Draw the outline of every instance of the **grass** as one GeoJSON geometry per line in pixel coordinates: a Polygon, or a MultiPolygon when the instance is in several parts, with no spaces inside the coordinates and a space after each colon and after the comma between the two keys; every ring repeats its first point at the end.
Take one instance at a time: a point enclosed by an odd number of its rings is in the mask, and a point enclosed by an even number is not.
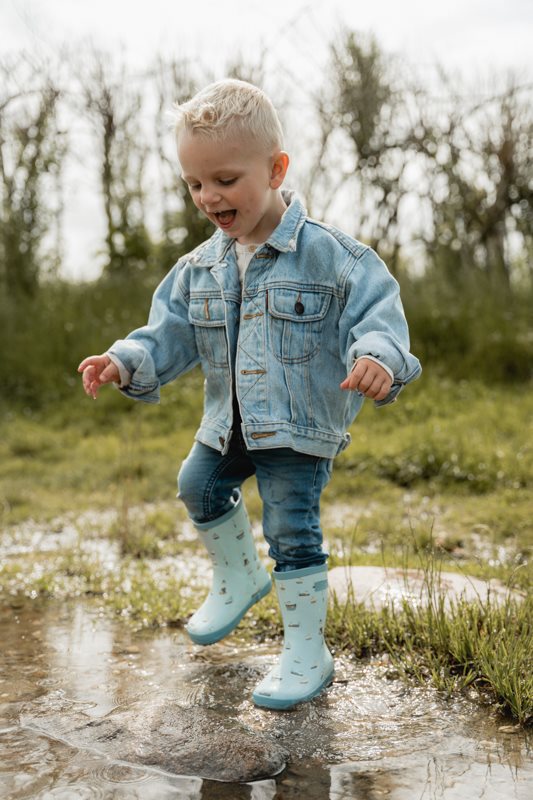
{"type": "MultiPolygon", "coordinates": [[[[166,391],[160,407],[130,403],[111,390],[94,403],[77,394],[69,405],[60,404],[48,411],[6,409],[0,428],[0,516],[4,543],[30,536],[35,527],[61,531],[68,520],[78,532],[78,542],[54,551],[8,556],[0,569],[0,591],[12,604],[26,598],[83,596],[139,626],[178,625],[189,615],[204,590],[201,579],[192,578],[197,545],[187,530],[185,510],[175,501],[175,475],[191,444],[199,418],[200,376],[194,373],[166,391]],[[113,557],[109,563],[89,544],[111,542],[113,557]]],[[[353,443],[337,460],[333,478],[323,501],[324,529],[332,565],[348,563],[413,567],[423,565],[435,583],[441,570],[456,570],[483,578],[499,578],[510,586],[527,592],[531,585],[533,448],[532,439],[533,400],[528,385],[508,387],[445,380],[427,377],[405,390],[398,403],[377,411],[368,402],[352,431],[353,443]]],[[[446,693],[474,687],[524,725],[533,715],[531,599],[499,605],[483,603],[445,607],[435,592],[428,607],[366,609],[350,598],[345,605],[332,604],[327,635],[333,647],[361,656],[388,653],[400,675],[431,683],[446,693]]],[[[242,636],[264,637],[281,634],[277,609],[272,595],[257,605],[239,629],[242,636]]],[[[245,499],[253,522],[259,524],[262,506],[253,480],[244,486],[245,499]]]]}
{"type": "MultiPolygon", "coordinates": [[[[437,519],[462,539],[473,526],[485,526],[485,538],[495,542],[514,539],[525,547],[533,546],[533,532],[524,508],[531,496],[533,466],[532,424],[533,400],[528,385],[507,387],[424,378],[405,390],[397,404],[376,411],[368,402],[352,430],[353,443],[336,461],[334,477],[324,496],[324,505],[349,504],[351,509],[342,523],[345,528],[356,526],[372,534],[368,511],[372,512],[379,537],[386,534],[378,509],[397,526],[398,515],[437,519]]],[[[20,522],[29,517],[49,518],[74,508],[101,508],[117,505],[125,494],[130,505],[171,500],[175,493],[175,478],[180,464],[190,448],[200,415],[201,376],[196,372],[164,391],[161,407],[129,402],[112,390],[103,391],[96,404],[81,395],[79,387],[69,404],[63,403],[45,412],[26,408],[19,412],[7,409],[0,424],[0,502],[3,525],[20,522]]]]}
{"type": "Polygon", "coordinates": [[[350,598],[346,604],[333,606],[327,633],[338,649],[351,652],[360,657],[386,652],[401,675],[423,683],[427,681],[447,695],[475,687],[481,697],[496,704],[501,711],[509,713],[523,725],[533,721],[533,616],[533,604],[530,598],[523,602],[509,599],[500,606],[489,602],[470,603],[458,602],[447,608],[435,585],[428,607],[416,607],[404,601],[400,609],[391,607],[373,611],[365,608],[350,598]]]}
{"type": "Polygon", "coordinates": [[[28,600],[49,599],[65,600],[81,597],[98,604],[103,610],[114,613],[131,622],[136,628],[178,625],[192,612],[197,598],[184,581],[176,578],[169,564],[154,570],[147,561],[129,558],[109,570],[97,559],[77,550],[70,550],[58,555],[41,555],[36,559],[12,560],[0,569],[0,591],[4,599],[16,606],[28,600]]]}

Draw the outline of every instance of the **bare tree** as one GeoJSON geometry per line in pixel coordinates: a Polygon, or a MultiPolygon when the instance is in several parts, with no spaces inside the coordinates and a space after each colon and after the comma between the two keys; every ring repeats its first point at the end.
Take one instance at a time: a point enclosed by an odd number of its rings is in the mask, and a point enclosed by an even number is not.
{"type": "Polygon", "coordinates": [[[59,90],[41,64],[36,64],[28,55],[22,54],[14,60],[6,60],[0,64],[0,187],[1,210],[0,245],[0,282],[9,296],[32,295],[37,288],[40,276],[55,259],[52,253],[42,248],[45,237],[53,226],[54,206],[49,193],[51,178],[59,172],[66,144],[57,124],[57,109],[59,90]]]}
{"type": "Polygon", "coordinates": [[[144,270],[151,262],[152,244],[146,223],[144,175],[150,147],[147,135],[142,126],[143,95],[141,91],[133,87],[131,78],[127,75],[124,65],[116,70],[110,57],[102,53],[93,52],[86,67],[81,70],[81,91],[87,113],[97,137],[100,183],[106,222],[105,248],[106,254],[105,270],[109,276],[117,276],[134,268],[144,270]]]}
{"type": "Polygon", "coordinates": [[[190,251],[213,232],[213,226],[199,211],[194,204],[187,187],[181,178],[177,160],[176,143],[172,110],[175,105],[187,101],[199,88],[202,81],[193,75],[193,65],[185,60],[176,60],[166,61],[158,60],[151,73],[155,83],[157,103],[156,130],[155,135],[159,182],[159,190],[161,209],[161,238],[158,248],[158,258],[162,270],[166,270],[181,255],[190,251]]]}
{"type": "Polygon", "coordinates": [[[318,124],[317,147],[307,185],[308,203],[312,206],[318,204],[321,216],[325,216],[340,192],[351,200],[353,227],[358,235],[385,254],[393,271],[397,269],[400,244],[398,221],[400,203],[405,193],[403,178],[409,158],[409,141],[406,117],[402,110],[403,89],[393,81],[389,62],[373,37],[368,37],[343,29],[331,47],[331,59],[326,87],[315,92],[314,99],[318,124]]]}
{"type": "Polygon", "coordinates": [[[445,113],[439,112],[429,97],[422,98],[417,127],[417,148],[424,158],[427,189],[424,197],[429,206],[432,224],[424,239],[433,264],[447,279],[458,285],[476,281],[484,276],[495,291],[510,290],[515,277],[525,277],[523,268],[517,275],[516,264],[528,264],[531,279],[531,261],[524,255],[532,252],[533,234],[533,188],[530,176],[530,156],[533,139],[533,118],[530,87],[520,87],[513,81],[501,91],[479,99],[467,99],[456,91],[447,76],[442,74],[442,87],[445,94],[445,113]]]}

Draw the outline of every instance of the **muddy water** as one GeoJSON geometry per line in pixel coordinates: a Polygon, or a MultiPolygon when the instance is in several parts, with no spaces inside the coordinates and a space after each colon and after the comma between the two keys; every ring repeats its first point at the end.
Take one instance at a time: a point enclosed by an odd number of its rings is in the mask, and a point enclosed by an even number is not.
{"type": "Polygon", "coordinates": [[[93,800],[121,798],[204,800],[287,800],[298,797],[307,800],[438,800],[524,800],[533,796],[533,767],[527,734],[508,721],[463,699],[447,701],[432,691],[406,687],[383,665],[358,663],[337,658],[337,679],[325,696],[287,713],[255,709],[249,698],[253,685],[275,657],[272,647],[247,647],[236,639],[206,649],[192,646],[181,631],[133,634],[125,626],[80,603],[60,606],[56,603],[3,609],[0,616],[0,798],[53,800],[93,800]],[[210,709],[233,721],[252,734],[266,734],[290,752],[288,767],[278,776],[249,784],[223,783],[193,775],[177,775],[136,764],[90,741],[91,724],[130,708],[153,709],[171,701],[191,714],[210,709]],[[58,723],[62,717],[71,721],[67,727],[58,723]],[[83,740],[73,734],[84,730],[83,740]]]}

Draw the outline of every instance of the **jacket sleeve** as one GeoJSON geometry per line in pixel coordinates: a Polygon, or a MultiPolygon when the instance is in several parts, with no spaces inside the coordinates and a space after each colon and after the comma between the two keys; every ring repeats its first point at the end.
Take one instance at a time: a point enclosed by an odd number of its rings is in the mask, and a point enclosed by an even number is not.
{"type": "Polygon", "coordinates": [[[409,352],[410,343],[407,324],[399,292],[399,285],[384,263],[369,247],[352,267],[348,274],[345,289],[345,305],[339,322],[340,344],[347,371],[351,370],[354,360],[368,354],[392,370],[394,378],[390,393],[385,399],[375,402],[377,406],[388,404],[396,398],[403,386],[417,378],[421,372],[421,365],[417,358],[409,352]]]}
{"type": "Polygon", "coordinates": [[[199,361],[194,329],[189,319],[187,279],[187,268],[182,262],[178,262],[159,285],[154,294],[147,324],[131,332],[125,339],[116,341],[107,351],[119,359],[131,376],[128,386],[120,388],[121,392],[129,397],[150,403],[158,403],[160,398],[160,387],[194,367],[199,361]]]}

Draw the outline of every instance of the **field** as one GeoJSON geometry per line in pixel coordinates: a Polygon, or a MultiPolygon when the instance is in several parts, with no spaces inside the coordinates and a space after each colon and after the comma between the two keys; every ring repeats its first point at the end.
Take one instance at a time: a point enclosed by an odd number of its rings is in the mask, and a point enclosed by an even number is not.
{"type": "MultiPolygon", "coordinates": [[[[62,402],[46,411],[10,410],[3,417],[0,441],[0,496],[3,544],[30,539],[33,531],[61,532],[68,523],[77,530],[77,543],[57,549],[6,558],[0,572],[0,589],[11,603],[25,598],[87,596],[136,625],[180,624],[197,602],[201,588],[184,579],[183,565],[197,554],[196,542],[185,534],[187,516],[175,498],[175,476],[192,443],[201,408],[201,378],[196,372],[165,390],[160,407],[131,403],[110,388],[94,403],[75,389],[70,403],[62,402]],[[111,574],[83,545],[90,539],[118,543],[121,566],[111,574]]],[[[437,585],[440,569],[484,578],[495,577],[524,595],[531,586],[533,449],[531,433],[533,398],[527,385],[498,386],[426,376],[405,390],[396,404],[377,410],[368,402],[352,430],[353,443],[339,458],[323,500],[324,533],[332,566],[345,563],[422,567],[437,585]]],[[[511,602],[502,609],[481,604],[445,609],[435,593],[429,612],[386,609],[381,613],[364,610],[352,598],[347,605],[331,607],[329,633],[332,645],[363,656],[389,652],[404,674],[431,681],[444,691],[473,687],[524,723],[533,714],[531,602],[511,602]]],[[[274,602],[268,597],[254,609],[240,635],[269,636],[281,633],[274,602]]],[[[245,485],[245,497],[253,524],[260,525],[260,502],[253,479],[245,485]]]]}
{"type": "MultiPolygon", "coordinates": [[[[396,404],[377,410],[368,401],[352,429],[352,444],[336,461],[333,479],[324,496],[325,537],[351,546],[353,558],[361,558],[366,548],[392,552],[408,539],[418,548],[431,545],[488,573],[497,572],[519,586],[533,543],[532,505],[533,449],[532,437],[533,398],[527,385],[493,387],[464,381],[456,383],[425,377],[405,390],[396,404]]],[[[164,391],[160,407],[130,402],[112,390],[103,391],[96,403],[83,396],[77,387],[70,402],[33,414],[30,409],[6,412],[0,431],[0,499],[3,527],[28,520],[47,521],[66,513],[155,503],[180,517],[181,511],[175,501],[175,478],[180,464],[190,448],[200,415],[201,401],[200,375],[196,372],[164,391]]],[[[259,500],[254,484],[246,486],[247,499],[251,516],[259,520],[259,500]]]]}

